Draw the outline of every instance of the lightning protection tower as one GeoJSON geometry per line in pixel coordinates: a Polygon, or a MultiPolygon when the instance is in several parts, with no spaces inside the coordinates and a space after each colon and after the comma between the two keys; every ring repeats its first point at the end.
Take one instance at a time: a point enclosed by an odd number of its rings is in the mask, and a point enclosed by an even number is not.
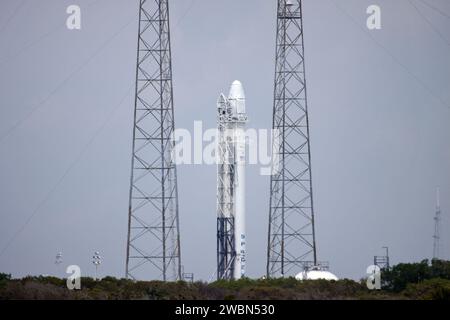
{"type": "Polygon", "coordinates": [[[128,235],[127,244],[126,277],[134,279],[158,279],[166,281],[181,279],[180,246],[177,183],[177,175],[172,153],[174,146],[174,118],[171,56],[168,0],[140,0],[135,102],[132,159],[132,168],[129,198],[128,235]]]}
{"type": "Polygon", "coordinates": [[[433,259],[439,259],[440,235],[440,221],[441,217],[440,198],[440,192],[439,188],[437,188],[436,201],[436,210],[434,219],[435,223],[434,233],[433,238],[433,259]]]}
{"type": "Polygon", "coordinates": [[[267,259],[267,277],[275,277],[289,275],[293,275],[312,265],[317,265],[315,238],[313,200],[311,168],[310,142],[305,74],[303,30],[302,1],[278,0],[277,13],[276,61],[273,116],[274,141],[279,141],[272,147],[273,159],[278,159],[277,163],[273,166],[270,185],[270,204],[267,259]]]}

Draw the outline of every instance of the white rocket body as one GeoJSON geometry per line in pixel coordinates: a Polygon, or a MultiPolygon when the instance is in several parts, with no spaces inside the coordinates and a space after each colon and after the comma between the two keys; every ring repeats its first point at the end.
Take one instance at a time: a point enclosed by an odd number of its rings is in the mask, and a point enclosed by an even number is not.
{"type": "Polygon", "coordinates": [[[234,218],[234,245],[236,254],[233,266],[233,279],[239,279],[245,275],[246,248],[245,225],[245,164],[246,148],[245,129],[247,118],[245,107],[245,96],[242,84],[238,81],[234,81],[231,86],[228,99],[222,94],[219,99],[218,105],[219,117],[219,134],[222,136],[218,139],[225,142],[225,146],[219,154],[219,161],[222,163],[230,163],[230,172],[224,172],[220,178],[223,182],[222,198],[232,198],[218,204],[219,210],[226,217],[230,217],[234,218]]]}

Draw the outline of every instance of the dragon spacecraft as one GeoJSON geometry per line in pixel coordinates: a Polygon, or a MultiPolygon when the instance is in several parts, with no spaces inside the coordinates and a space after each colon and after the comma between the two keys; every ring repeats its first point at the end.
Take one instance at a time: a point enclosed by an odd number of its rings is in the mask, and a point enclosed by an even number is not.
{"type": "Polygon", "coordinates": [[[217,160],[218,165],[217,176],[217,279],[239,279],[245,275],[246,248],[245,227],[245,161],[246,149],[245,128],[247,121],[245,106],[245,96],[242,84],[237,80],[232,83],[228,97],[222,93],[219,97],[217,104],[217,121],[218,129],[217,160]]]}

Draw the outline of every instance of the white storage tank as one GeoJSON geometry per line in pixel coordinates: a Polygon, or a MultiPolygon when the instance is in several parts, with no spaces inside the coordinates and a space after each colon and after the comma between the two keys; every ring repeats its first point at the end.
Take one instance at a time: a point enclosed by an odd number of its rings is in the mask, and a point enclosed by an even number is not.
{"type": "Polygon", "coordinates": [[[339,280],[337,276],[328,271],[322,270],[319,268],[311,268],[313,269],[303,271],[303,272],[298,273],[295,277],[296,279],[301,281],[304,280],[326,280],[330,281],[333,280],[335,281],[339,280]]]}

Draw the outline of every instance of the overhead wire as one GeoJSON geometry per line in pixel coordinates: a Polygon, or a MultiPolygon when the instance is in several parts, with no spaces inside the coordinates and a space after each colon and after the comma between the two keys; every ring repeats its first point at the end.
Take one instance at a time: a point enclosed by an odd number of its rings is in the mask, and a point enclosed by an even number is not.
{"type": "Polygon", "coordinates": [[[439,13],[443,16],[449,19],[450,19],[450,15],[445,12],[437,7],[433,5],[432,5],[426,1],[424,0],[420,0],[420,2],[421,2],[425,5],[437,12],[439,13]]]}
{"type": "Polygon", "coordinates": [[[75,158],[70,164],[52,187],[46,194],[44,197],[32,211],[32,212],[25,221],[20,227],[10,238],[0,252],[0,258],[12,244],[15,240],[25,229],[36,215],[41,209],[51,198],[54,193],[59,187],[72,170],[73,170],[95,140],[104,129],[113,117],[113,116],[131,92],[135,85],[134,81],[133,83],[128,89],[125,95],[121,99],[119,103],[114,107],[108,115],[106,119],[90,138],[75,158]]]}
{"type": "Polygon", "coordinates": [[[443,98],[437,95],[431,87],[413,72],[399,59],[382,43],[376,39],[372,33],[364,28],[358,21],[344,9],[342,7],[336,0],[329,0],[338,10],[354,24],[367,36],[381,49],[398,65],[413,79],[427,91],[429,95],[433,97],[441,106],[447,108],[445,109],[450,109],[450,103],[443,100],[443,98]]]}
{"type": "MultiPolygon", "coordinates": [[[[135,86],[135,82],[128,88],[126,94],[122,98],[119,103],[112,111],[109,116],[95,132],[88,141],[83,147],[73,162],[69,165],[50,190],[46,194],[44,197],[32,211],[32,212],[21,226],[16,230],[12,236],[7,242],[0,252],[0,258],[14,242],[17,238],[26,228],[33,219],[39,212],[44,205],[49,201],[54,193],[81,159],[92,144],[98,136],[104,129],[112,118],[113,114],[117,111],[131,92],[135,86]]],[[[188,12],[193,6],[196,0],[193,1],[186,11],[181,17],[178,21],[175,27],[177,27],[180,23],[186,16],[188,12]]],[[[125,28],[131,21],[124,26],[124,27],[120,29],[118,33],[125,28]]],[[[100,47],[104,48],[106,43],[100,47]]],[[[114,38],[117,33],[112,37],[114,38]]]]}
{"type": "Polygon", "coordinates": [[[82,70],[102,52],[117,36],[133,22],[135,17],[133,17],[117,31],[104,42],[100,47],[95,50],[95,52],[86,59],[74,70],[67,76],[44,98],[39,102],[32,107],[23,117],[18,120],[3,133],[0,137],[0,145],[8,137],[12,134],[11,133],[19,127],[28,119],[39,109],[46,103],[61,89],[79,72],[82,70]]]}
{"type": "MultiPolygon", "coordinates": [[[[64,22],[63,24],[59,23],[53,27],[48,31],[37,38],[28,43],[19,49],[8,55],[0,58],[0,65],[7,66],[7,62],[9,62],[19,57],[24,53],[30,51],[28,50],[32,48],[40,43],[45,39],[57,32],[66,29],[66,23],[64,22]]],[[[92,7],[100,2],[102,0],[94,0],[83,8],[86,10],[92,7]]]]}
{"type": "Polygon", "coordinates": [[[411,4],[418,14],[428,25],[441,39],[446,45],[450,46],[450,42],[435,25],[428,19],[426,15],[421,12],[419,8],[412,0],[408,0],[409,3],[411,4]]]}
{"type": "Polygon", "coordinates": [[[24,6],[27,1],[28,0],[22,0],[16,7],[12,13],[7,19],[4,24],[0,27],[0,34],[6,29],[9,24],[13,19],[20,11],[20,9],[24,6]]]}

